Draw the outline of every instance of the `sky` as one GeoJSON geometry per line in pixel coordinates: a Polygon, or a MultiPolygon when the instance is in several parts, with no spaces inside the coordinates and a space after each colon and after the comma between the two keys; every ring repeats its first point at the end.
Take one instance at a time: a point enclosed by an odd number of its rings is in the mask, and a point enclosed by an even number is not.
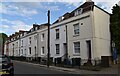
{"type": "MultiPolygon", "coordinates": [[[[0,0],[0,33],[2,32],[7,34],[8,36],[14,33],[19,31],[20,30],[24,30],[28,31],[31,27],[32,29],[32,25],[36,23],[37,24],[42,24],[47,23],[47,11],[50,10],[50,17],[51,15],[50,22],[51,24],[55,21],[61,16],[67,12],[71,12],[73,10],[78,7],[86,1],[87,0],[0,0]]],[[[120,0],[91,0],[95,2],[95,5],[99,6],[101,8],[110,13],[112,13],[112,7],[116,4],[120,5],[120,0]]]]}

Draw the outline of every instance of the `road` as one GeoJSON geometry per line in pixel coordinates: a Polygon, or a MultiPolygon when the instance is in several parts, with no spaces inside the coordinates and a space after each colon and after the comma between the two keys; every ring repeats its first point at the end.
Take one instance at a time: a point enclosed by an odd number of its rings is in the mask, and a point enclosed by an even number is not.
{"type": "Polygon", "coordinates": [[[78,70],[78,73],[77,70],[74,72],[63,71],[61,70],[53,69],[45,67],[41,67],[39,64],[35,64],[26,62],[17,61],[13,61],[14,65],[14,68],[15,72],[14,70],[15,76],[41,76],[42,73],[42,76],[45,75],[46,76],[47,73],[47,75],[52,74],[52,76],[56,75],[54,76],[58,75],[57,76],[63,75],[61,76],[96,76],[96,74],[106,74],[101,76],[117,76],[115,75],[119,73],[115,72],[117,71],[115,70],[116,71],[110,70],[111,68],[105,69],[107,70],[99,71],[92,71],[82,70],[78,70]],[[108,72],[110,71],[111,73],[108,72]],[[109,75],[106,75],[107,74],[109,75]],[[113,75],[110,75],[111,74],[113,75]]]}
{"type": "Polygon", "coordinates": [[[15,69],[14,73],[17,74],[70,74],[67,72],[53,69],[50,69],[46,67],[42,67],[38,65],[25,62],[15,61],[13,61],[14,65],[14,71],[15,69]]]}

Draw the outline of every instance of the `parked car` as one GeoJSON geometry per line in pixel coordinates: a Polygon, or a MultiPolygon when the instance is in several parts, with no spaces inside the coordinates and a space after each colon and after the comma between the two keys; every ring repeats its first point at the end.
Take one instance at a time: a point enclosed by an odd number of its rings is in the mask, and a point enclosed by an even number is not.
{"type": "Polygon", "coordinates": [[[5,76],[3,75],[7,76],[5,75],[9,76],[7,75],[13,76],[14,74],[14,67],[12,62],[9,56],[5,55],[0,55],[0,75],[1,75],[5,76]]]}

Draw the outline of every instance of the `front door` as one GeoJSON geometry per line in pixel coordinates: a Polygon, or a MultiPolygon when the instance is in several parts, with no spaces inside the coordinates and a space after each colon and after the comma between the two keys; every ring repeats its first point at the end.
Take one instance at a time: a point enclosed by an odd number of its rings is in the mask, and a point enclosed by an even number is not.
{"type": "Polygon", "coordinates": [[[67,43],[62,44],[64,45],[64,50],[63,48],[65,55],[66,59],[67,57],[67,43]]]}
{"type": "Polygon", "coordinates": [[[89,40],[86,41],[87,45],[87,49],[88,55],[88,60],[91,60],[91,41],[89,40]]]}

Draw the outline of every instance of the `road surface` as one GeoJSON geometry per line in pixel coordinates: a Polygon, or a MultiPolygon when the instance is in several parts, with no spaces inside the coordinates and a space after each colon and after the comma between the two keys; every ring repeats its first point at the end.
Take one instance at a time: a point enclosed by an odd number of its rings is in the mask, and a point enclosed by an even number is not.
{"type": "Polygon", "coordinates": [[[61,70],[50,69],[46,67],[42,67],[36,64],[32,64],[30,63],[17,61],[13,61],[14,65],[14,73],[17,74],[70,74],[68,72],[60,71],[61,70]]]}

